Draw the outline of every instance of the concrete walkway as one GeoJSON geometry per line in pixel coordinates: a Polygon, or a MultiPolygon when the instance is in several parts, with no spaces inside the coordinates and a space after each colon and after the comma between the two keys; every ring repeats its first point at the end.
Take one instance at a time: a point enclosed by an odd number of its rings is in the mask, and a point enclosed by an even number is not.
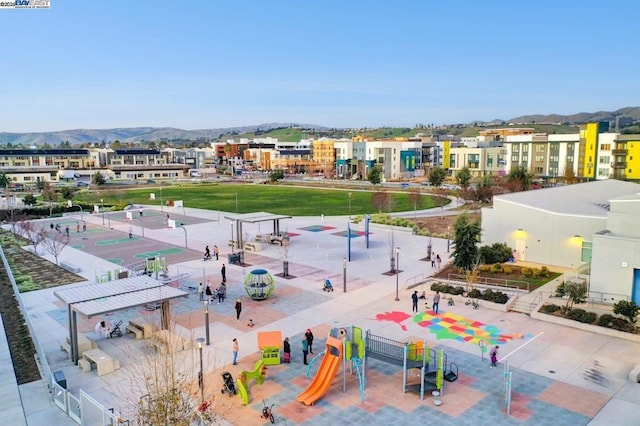
{"type": "MultiPolygon", "coordinates": [[[[343,260],[347,255],[347,239],[337,234],[346,229],[346,217],[297,217],[281,223],[281,229],[292,234],[288,257],[292,279],[280,279],[274,298],[262,303],[248,302],[241,284],[245,274],[255,267],[265,268],[275,273],[281,273],[283,250],[266,244],[260,252],[246,253],[245,262],[252,266],[227,265],[228,298],[246,300],[242,321],[235,321],[232,303],[212,306],[212,344],[203,350],[207,358],[206,375],[212,395],[219,393],[219,369],[226,368],[236,376],[241,369],[247,369],[257,357],[257,331],[280,330],[284,336],[292,336],[292,348],[299,363],[298,339],[305,328],[313,328],[319,341],[333,324],[353,324],[398,341],[416,337],[446,348],[463,360],[466,379],[451,388],[472,394],[489,402],[491,412],[485,412],[484,403],[467,407],[462,412],[437,415],[442,424],[478,424],[478,417],[510,424],[525,424],[526,420],[500,414],[499,377],[488,376],[487,364],[480,364],[478,347],[463,341],[439,338],[430,330],[411,320],[399,322],[381,319],[386,312],[412,316],[409,283],[433,275],[435,271],[425,262],[427,239],[393,228],[372,224],[371,247],[365,248],[364,237],[352,238],[351,260],[347,265],[346,293],[343,289],[343,260]],[[230,366],[231,340],[238,337],[241,350],[240,367],[230,366]],[[399,275],[388,274],[395,247],[400,247],[399,275]],[[330,278],[335,288],[333,293],[322,292],[321,285],[324,278],[330,278]],[[256,328],[246,328],[244,321],[251,316],[256,323],[256,328]],[[496,388],[486,388],[485,381],[496,388]],[[394,301],[397,291],[400,301],[394,301]]],[[[455,307],[443,311],[526,336],[524,340],[513,339],[500,346],[501,357],[507,356],[516,375],[538,385],[538,389],[522,385],[519,392],[527,402],[522,403],[526,413],[536,416],[551,412],[545,398],[566,408],[553,411],[553,423],[640,425],[640,385],[626,382],[626,375],[633,365],[640,364],[640,344],[534,320],[523,314],[499,312],[484,308],[473,310],[459,300],[455,307]],[[595,358],[603,365],[611,386],[604,388],[582,380],[582,373],[595,358]],[[593,397],[603,408],[596,412],[572,406],[572,401],[562,402],[563,397],[578,392],[586,400],[593,397]]],[[[72,390],[85,389],[108,406],[122,404],[119,393],[128,361],[122,362],[121,370],[102,377],[81,372],[77,367],[68,365],[59,349],[59,341],[66,336],[66,327],[51,289],[22,295],[40,340],[50,355],[50,363],[65,370],[72,390]]],[[[301,407],[290,403],[296,392],[291,382],[304,386],[299,377],[300,364],[291,364],[288,370],[283,367],[274,368],[273,384],[252,390],[256,403],[245,409],[235,409],[229,420],[237,424],[248,424],[261,404],[260,397],[273,398],[281,407],[280,414],[294,424],[341,418],[349,408],[330,396],[316,407],[323,413],[304,410],[306,417],[297,417],[301,407]]],[[[206,222],[186,226],[188,248],[200,253],[206,245],[217,244],[221,250],[220,261],[203,262],[197,259],[170,266],[170,276],[187,271],[193,275],[183,288],[207,279],[218,282],[221,264],[226,262],[226,244],[231,232],[229,222],[217,218],[225,216],[219,212],[185,208],[185,216],[203,218],[206,222]]],[[[405,399],[385,401],[384,395],[398,395],[398,388],[381,389],[376,411],[385,415],[355,418],[373,424],[383,424],[391,418],[405,418],[389,404],[407,404],[407,415],[435,415],[432,408],[405,399]]],[[[202,306],[193,296],[172,308],[179,330],[186,336],[203,336],[202,306]]],[[[105,261],[80,250],[66,248],[59,259],[83,264],[83,274],[91,280],[94,269],[109,268],[105,261]]],[[[182,229],[145,229],[145,238],[184,247],[186,235],[182,229]]],[[[433,250],[447,263],[446,239],[433,238],[433,250]]],[[[123,351],[129,339],[114,339],[103,344],[106,351],[123,351]]],[[[248,241],[257,233],[271,232],[266,224],[245,226],[248,241]]],[[[89,226],[103,226],[100,215],[84,215],[89,226]]],[[[129,225],[111,220],[113,230],[127,234],[129,225]]],[[[448,406],[463,405],[451,394],[448,406]]],[[[351,224],[352,231],[362,231],[361,225],[351,224]]],[[[51,405],[51,415],[61,414],[51,405]]],[[[1,370],[0,378],[9,373],[1,370]]],[[[27,424],[43,424],[28,420],[27,424]]]]}

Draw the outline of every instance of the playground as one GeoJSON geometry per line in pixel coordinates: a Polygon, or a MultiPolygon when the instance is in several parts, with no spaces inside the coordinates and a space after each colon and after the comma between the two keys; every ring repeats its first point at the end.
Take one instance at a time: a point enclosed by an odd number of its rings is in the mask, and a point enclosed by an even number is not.
{"type": "MultiPolygon", "coordinates": [[[[546,332],[539,340],[532,340],[542,330],[538,322],[520,314],[509,314],[467,306],[441,307],[438,315],[429,310],[411,314],[410,291],[404,282],[419,274],[436,273],[423,261],[424,238],[396,231],[393,245],[403,247],[399,265],[403,275],[389,274],[389,230],[378,226],[370,232],[368,249],[364,226],[350,224],[343,218],[295,218],[283,229],[292,236],[288,254],[290,278],[281,277],[283,252],[280,246],[264,244],[259,252],[244,252],[246,266],[230,265],[225,260],[231,249],[226,244],[234,228],[204,217],[207,213],[186,209],[187,230],[162,228],[145,228],[145,237],[130,242],[126,230],[130,226],[123,216],[102,226],[102,215],[85,216],[87,231],[74,232],[78,216],[55,219],[63,224],[69,222],[73,250],[63,251],[61,260],[72,262],[79,251],[107,260],[120,256],[131,263],[168,248],[182,251],[165,255],[169,277],[189,273],[174,284],[190,296],[170,301],[173,332],[191,341],[205,335],[205,314],[197,293],[198,282],[211,281],[214,289],[220,285],[220,266],[227,263],[227,293],[225,302],[208,304],[210,346],[205,346],[204,396],[230,424],[259,424],[264,404],[272,405],[276,423],[301,424],[324,424],[342,422],[381,424],[414,422],[418,415],[445,424],[499,423],[504,424],[587,424],[607,402],[620,383],[607,390],[584,384],[575,377],[579,366],[587,363],[593,355],[586,349],[592,337],[581,331],[579,349],[559,365],[547,347],[565,343],[558,333],[546,332]],[[274,288],[265,300],[254,300],[245,290],[248,274],[258,268],[275,276],[274,288]],[[489,368],[488,356],[482,353],[479,343],[500,346],[502,356],[516,351],[512,357],[509,408],[506,399],[503,362],[495,369],[489,368]],[[301,343],[304,329],[311,327],[315,336],[313,354],[309,354],[309,366],[302,365],[301,343]],[[204,262],[198,249],[207,244],[221,247],[221,259],[204,262]],[[291,345],[291,364],[280,363],[282,338],[289,337],[291,345]],[[241,347],[237,366],[231,365],[231,339],[238,338],[241,347]],[[222,393],[225,371],[231,375],[236,394],[222,393]],[[278,337],[266,343],[258,337],[265,332],[278,332],[278,337]],[[242,300],[242,314],[237,321],[233,301],[242,300]],[[326,279],[332,281],[333,292],[323,291],[326,279]],[[394,302],[395,285],[400,285],[400,302],[394,302]],[[556,378],[546,370],[560,371],[556,378]],[[189,248],[183,248],[186,234],[189,248]],[[183,261],[170,256],[186,256],[183,261]]],[[[48,333],[45,345],[49,348],[51,369],[65,371],[72,391],[91,389],[111,406],[119,406],[117,387],[120,369],[110,374],[107,382],[99,381],[70,364],[59,347],[66,333],[68,310],[46,293],[26,293],[25,300],[38,313],[39,333],[48,333]]],[[[78,321],[78,331],[91,338],[96,321],[105,320],[158,322],[159,311],[141,306],[78,321]]],[[[129,368],[132,354],[146,351],[146,342],[127,336],[99,342],[100,349],[121,360],[121,369],[129,368]]],[[[247,241],[266,231],[257,225],[245,227],[247,241]]],[[[434,252],[446,255],[446,241],[434,239],[434,252]]],[[[143,215],[163,221],[162,215],[145,211],[143,215]]]]}

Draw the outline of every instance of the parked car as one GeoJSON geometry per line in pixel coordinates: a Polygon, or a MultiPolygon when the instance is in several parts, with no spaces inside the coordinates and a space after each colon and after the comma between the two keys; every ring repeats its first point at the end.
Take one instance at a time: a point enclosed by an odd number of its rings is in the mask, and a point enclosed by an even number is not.
{"type": "Polygon", "coordinates": [[[86,187],[90,186],[90,183],[82,181],[78,181],[76,185],[78,187],[86,187]]]}

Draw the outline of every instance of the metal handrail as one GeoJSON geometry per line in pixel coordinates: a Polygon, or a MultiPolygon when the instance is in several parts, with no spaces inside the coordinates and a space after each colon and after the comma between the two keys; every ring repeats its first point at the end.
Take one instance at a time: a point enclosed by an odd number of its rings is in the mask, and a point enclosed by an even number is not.
{"type": "Polygon", "coordinates": [[[408,289],[410,288],[410,282],[413,281],[412,283],[414,286],[425,282],[424,273],[420,273],[416,275],[406,279],[405,282],[405,288],[408,289]]]}
{"type": "MultiPolygon", "coordinates": [[[[526,291],[530,293],[530,283],[526,281],[516,280],[508,280],[495,278],[483,277],[476,277],[472,284],[479,284],[483,285],[501,287],[513,289],[524,290],[519,284],[522,284],[526,286],[526,291]],[[508,284],[513,283],[515,284],[508,284]]],[[[448,274],[448,279],[452,281],[457,281],[468,282],[466,276],[459,274],[452,274],[448,274]]]]}

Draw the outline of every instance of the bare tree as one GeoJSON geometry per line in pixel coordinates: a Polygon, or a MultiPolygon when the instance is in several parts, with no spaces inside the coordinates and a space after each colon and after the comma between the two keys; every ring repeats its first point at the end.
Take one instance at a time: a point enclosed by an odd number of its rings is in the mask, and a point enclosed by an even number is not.
{"type": "Polygon", "coordinates": [[[417,207],[422,205],[423,198],[422,194],[418,188],[411,188],[408,193],[408,196],[409,204],[413,206],[414,208],[414,219],[417,220],[417,207]]]}
{"type": "Polygon", "coordinates": [[[26,220],[20,220],[22,221],[12,223],[12,231],[14,234],[24,238],[28,238],[28,235],[32,232],[33,228],[32,222],[30,222],[26,220]]]}
{"type": "Polygon", "coordinates": [[[387,207],[389,204],[390,194],[387,192],[378,190],[372,193],[372,205],[381,213],[383,208],[387,207]]]}
{"type": "Polygon", "coordinates": [[[54,257],[57,265],[59,265],[58,258],[63,249],[67,246],[70,240],[68,236],[58,231],[49,232],[42,242],[42,244],[46,251],[54,257]]]}
{"type": "Polygon", "coordinates": [[[34,254],[38,255],[37,247],[47,238],[47,233],[46,228],[42,227],[38,230],[32,229],[27,236],[33,246],[33,250],[34,254]]]}
{"type": "MultiPolygon", "coordinates": [[[[219,417],[228,413],[233,402],[227,395],[221,396],[218,377],[208,380],[207,374],[200,375],[199,350],[194,344],[189,350],[177,351],[167,348],[163,351],[150,350],[140,354],[132,350],[131,359],[137,358],[126,370],[127,378],[122,385],[123,400],[136,423],[142,425],[191,426],[197,419],[201,425],[216,424],[219,417]]],[[[216,360],[208,356],[203,361],[203,365],[210,366],[215,370],[217,366],[216,360]]],[[[171,334],[176,334],[175,329],[171,334]]]]}

